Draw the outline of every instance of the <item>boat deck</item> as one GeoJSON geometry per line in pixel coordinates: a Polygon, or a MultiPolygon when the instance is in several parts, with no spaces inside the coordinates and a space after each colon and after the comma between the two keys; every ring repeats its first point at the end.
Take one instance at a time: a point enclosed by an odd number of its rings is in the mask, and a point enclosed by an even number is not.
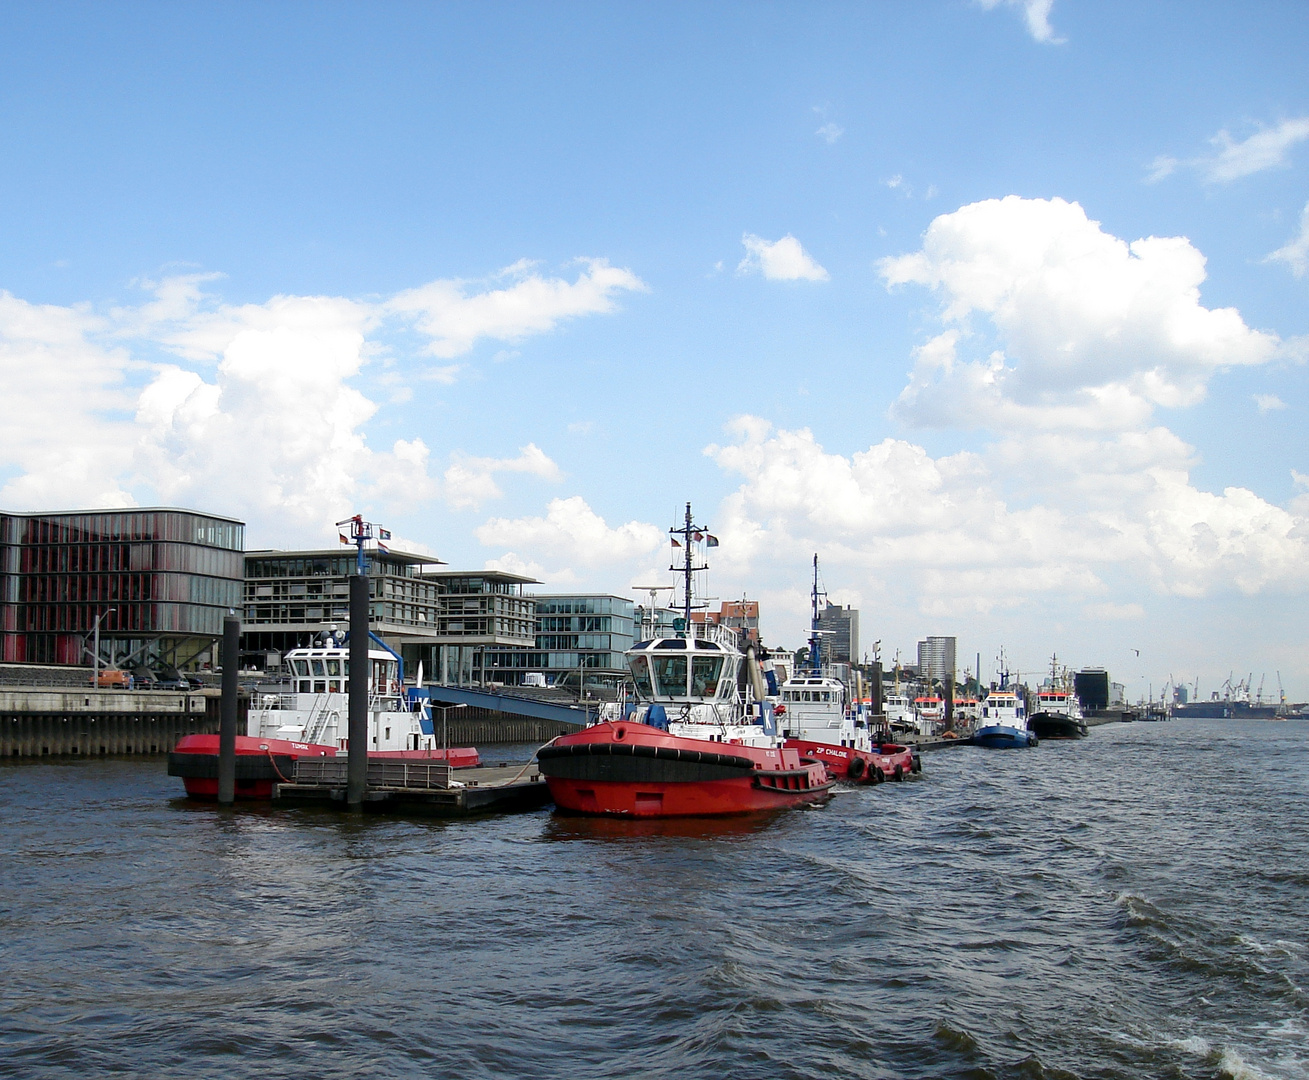
{"type": "MultiPolygon", "coordinates": [[[[461,817],[487,813],[520,812],[540,808],[552,800],[535,764],[524,770],[522,766],[482,767],[452,770],[440,765],[410,765],[370,762],[368,784],[364,799],[364,810],[371,813],[391,813],[443,817],[461,817]]],[[[273,786],[273,802],[280,806],[311,806],[344,809],[346,805],[345,770],[319,770],[321,776],[308,772],[300,762],[294,781],[273,786]]],[[[330,759],[313,764],[331,765],[330,759]]]]}

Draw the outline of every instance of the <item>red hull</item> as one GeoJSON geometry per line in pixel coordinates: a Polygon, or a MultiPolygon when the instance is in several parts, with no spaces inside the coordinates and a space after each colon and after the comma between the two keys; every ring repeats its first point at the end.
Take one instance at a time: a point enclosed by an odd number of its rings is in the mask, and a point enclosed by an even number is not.
{"type": "Polygon", "coordinates": [[[647,818],[735,815],[775,810],[819,801],[827,797],[833,782],[822,764],[803,760],[795,750],[775,750],[677,737],[644,725],[627,722],[602,724],[562,737],[538,753],[541,771],[558,808],[579,814],[647,818]]]}
{"type": "Polygon", "coordinates": [[[785,744],[789,748],[793,748],[805,756],[821,761],[835,779],[858,783],[879,783],[886,779],[903,779],[916,770],[912,751],[907,747],[896,744],[882,744],[878,753],[871,753],[852,748],[800,739],[788,739],[785,744]]]}
{"type": "MultiPolygon", "coordinates": [[[[336,747],[283,740],[236,736],[237,770],[235,797],[244,800],[271,800],[275,783],[290,782],[294,760],[306,756],[334,758],[337,754],[336,747]]],[[[169,758],[169,774],[182,778],[188,798],[216,799],[218,792],[217,767],[219,735],[188,735],[179,740],[169,758]]],[[[445,761],[448,753],[440,750],[405,750],[369,753],[369,759],[377,760],[445,761]]],[[[481,762],[475,748],[449,748],[448,759],[453,768],[475,767],[481,762]]]]}

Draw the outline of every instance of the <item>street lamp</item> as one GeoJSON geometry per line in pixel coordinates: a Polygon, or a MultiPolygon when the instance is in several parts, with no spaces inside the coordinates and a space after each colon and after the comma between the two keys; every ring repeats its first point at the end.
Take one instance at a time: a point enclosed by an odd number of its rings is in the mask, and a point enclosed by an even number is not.
{"type": "Polygon", "coordinates": [[[461,704],[446,705],[444,706],[434,705],[430,707],[434,709],[440,709],[442,713],[443,741],[443,755],[447,765],[449,764],[448,753],[448,729],[447,714],[449,710],[467,708],[466,702],[461,704]]]}

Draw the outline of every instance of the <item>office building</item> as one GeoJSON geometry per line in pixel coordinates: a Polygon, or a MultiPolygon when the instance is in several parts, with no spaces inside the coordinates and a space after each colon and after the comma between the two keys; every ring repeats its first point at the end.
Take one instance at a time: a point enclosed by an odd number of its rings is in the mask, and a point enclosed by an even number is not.
{"type": "MultiPolygon", "coordinates": [[[[490,648],[533,645],[535,638],[534,602],[523,593],[523,586],[536,580],[499,571],[448,571],[437,558],[392,549],[367,552],[371,630],[405,660],[407,678],[415,677],[421,663],[425,680],[465,685],[485,681],[484,654],[490,648]]],[[[242,641],[243,661],[254,666],[276,668],[286,650],[311,644],[328,629],[348,630],[348,579],[356,570],[356,553],[340,548],[330,550],[249,552],[246,557],[245,618],[242,641]]]]}
{"type": "Polygon", "coordinates": [[[820,614],[818,627],[822,661],[824,665],[840,663],[856,663],[859,659],[859,610],[828,603],[820,614]]]}
{"type": "Polygon", "coordinates": [[[624,652],[633,645],[637,625],[635,607],[630,599],[607,594],[539,594],[529,598],[534,601],[535,633],[534,647],[529,649],[497,649],[490,653],[486,678],[509,685],[522,685],[528,673],[542,677],[546,685],[615,684],[627,676],[624,652]]]}
{"type": "Polygon", "coordinates": [[[956,649],[957,639],[952,636],[930,636],[917,644],[918,660],[918,672],[920,676],[935,682],[943,682],[956,676],[956,649]]]}
{"type": "Polygon", "coordinates": [[[224,614],[241,606],[244,530],[242,521],[178,508],[135,508],[123,510],[40,513],[0,513],[0,660],[19,663],[91,665],[98,620],[100,664],[167,674],[213,664],[213,643],[221,637],[224,614]]]}

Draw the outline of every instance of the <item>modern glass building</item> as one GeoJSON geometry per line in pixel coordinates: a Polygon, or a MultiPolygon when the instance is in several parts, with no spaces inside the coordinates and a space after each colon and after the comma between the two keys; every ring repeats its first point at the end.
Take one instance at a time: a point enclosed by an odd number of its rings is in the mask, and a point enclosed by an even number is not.
{"type": "Polygon", "coordinates": [[[460,571],[429,572],[424,578],[440,583],[440,607],[437,646],[431,655],[430,680],[450,685],[478,685],[501,680],[494,667],[495,659],[502,651],[529,648],[535,641],[534,599],[523,592],[526,585],[539,583],[535,579],[502,571],[483,570],[478,572],[460,571]]]}
{"type": "Polygon", "coordinates": [[[212,643],[221,636],[224,614],[240,606],[243,563],[244,524],[238,520],[176,508],[136,508],[123,510],[40,513],[0,513],[0,660],[22,663],[91,665],[95,623],[99,619],[101,663],[126,667],[185,670],[210,661],[212,643]]]}
{"type": "Polygon", "coordinates": [[[636,623],[634,601],[606,594],[535,595],[535,648],[491,651],[487,655],[486,679],[512,685],[522,684],[527,673],[542,674],[549,685],[616,682],[626,677],[627,669],[623,653],[633,645],[636,623]]]}
{"type": "MultiPolygon", "coordinates": [[[[421,663],[425,681],[474,686],[486,680],[485,659],[487,649],[530,646],[534,641],[534,602],[522,589],[536,580],[491,569],[477,572],[441,570],[439,559],[393,549],[367,552],[371,630],[404,658],[407,677],[415,677],[421,663]]],[[[242,643],[243,665],[266,668],[278,668],[284,651],[312,644],[325,630],[349,630],[348,577],[356,572],[354,551],[337,549],[316,551],[256,551],[246,554],[245,609],[242,643]]]]}
{"type": "MultiPolygon", "coordinates": [[[[245,568],[242,662],[245,667],[278,667],[285,650],[311,645],[316,637],[329,629],[349,630],[349,576],[356,572],[356,553],[341,549],[297,551],[263,550],[246,553],[245,568]]],[[[373,631],[394,648],[435,644],[438,635],[440,584],[424,575],[424,570],[442,564],[435,558],[392,550],[368,552],[367,563],[370,591],[370,617],[373,631]]]]}
{"type": "Polygon", "coordinates": [[[828,603],[819,616],[820,643],[823,662],[829,664],[859,662],[859,610],[828,603]]]}

